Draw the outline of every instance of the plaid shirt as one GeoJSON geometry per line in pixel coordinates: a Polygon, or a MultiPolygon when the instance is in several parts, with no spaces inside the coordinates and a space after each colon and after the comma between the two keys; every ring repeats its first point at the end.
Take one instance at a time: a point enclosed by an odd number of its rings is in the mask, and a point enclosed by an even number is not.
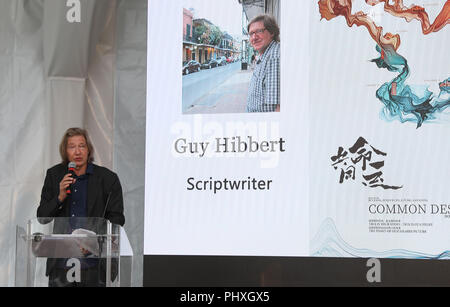
{"type": "Polygon", "coordinates": [[[275,112],[278,105],[280,105],[280,42],[272,41],[265,51],[254,72],[249,88],[247,103],[247,112],[275,112]]]}

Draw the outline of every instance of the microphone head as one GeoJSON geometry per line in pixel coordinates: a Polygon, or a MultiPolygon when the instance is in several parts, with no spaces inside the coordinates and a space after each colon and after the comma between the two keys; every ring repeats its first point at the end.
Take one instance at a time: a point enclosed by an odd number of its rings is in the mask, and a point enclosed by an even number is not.
{"type": "Polygon", "coordinates": [[[76,167],[76,163],[75,162],[71,162],[68,164],[68,168],[71,169],[71,168],[75,169],[76,167]]]}

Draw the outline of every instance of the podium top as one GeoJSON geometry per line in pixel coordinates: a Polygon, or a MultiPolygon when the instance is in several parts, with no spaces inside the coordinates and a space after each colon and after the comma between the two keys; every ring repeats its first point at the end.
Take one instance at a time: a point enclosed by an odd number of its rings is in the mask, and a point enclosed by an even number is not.
{"type": "Polygon", "coordinates": [[[93,257],[102,257],[115,255],[119,255],[119,240],[121,232],[121,226],[112,224],[108,220],[101,218],[38,218],[29,220],[26,233],[22,235],[23,242],[31,242],[32,253],[37,257],[58,258],[67,258],[71,257],[82,258],[87,254],[93,257]],[[106,250],[104,246],[106,242],[111,242],[112,249],[106,250]]]}
{"type": "Polygon", "coordinates": [[[84,236],[89,235],[94,236],[115,235],[119,235],[121,227],[120,225],[113,224],[109,221],[103,218],[94,217],[88,218],[67,217],[63,218],[37,218],[29,220],[27,226],[27,235],[40,235],[44,236],[53,235],[72,235],[84,236]]]}

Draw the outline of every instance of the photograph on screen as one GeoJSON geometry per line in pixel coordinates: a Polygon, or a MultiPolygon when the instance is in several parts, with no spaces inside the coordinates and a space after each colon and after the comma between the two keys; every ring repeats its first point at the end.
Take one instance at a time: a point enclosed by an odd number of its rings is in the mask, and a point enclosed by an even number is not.
{"type": "MultiPolygon", "coordinates": [[[[206,0],[184,0],[183,5],[182,68],[182,114],[254,113],[275,112],[280,111],[280,37],[279,18],[268,14],[264,14],[264,8],[254,4],[244,4],[234,0],[225,0],[215,1],[213,6],[206,0]]],[[[273,5],[279,6],[279,0],[275,0],[273,5]]]]}

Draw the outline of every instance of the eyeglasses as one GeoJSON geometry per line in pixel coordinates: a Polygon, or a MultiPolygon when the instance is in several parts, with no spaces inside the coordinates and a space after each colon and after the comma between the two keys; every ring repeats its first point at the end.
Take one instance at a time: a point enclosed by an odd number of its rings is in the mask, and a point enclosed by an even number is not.
{"type": "Polygon", "coordinates": [[[78,147],[78,150],[83,151],[87,150],[87,145],[83,144],[82,144],[78,146],[72,145],[67,146],[67,150],[69,150],[73,151],[77,149],[78,147]]]}
{"type": "Polygon", "coordinates": [[[267,30],[264,28],[263,29],[259,29],[251,32],[249,34],[250,38],[254,36],[256,34],[260,35],[261,34],[265,31],[267,30]]]}

